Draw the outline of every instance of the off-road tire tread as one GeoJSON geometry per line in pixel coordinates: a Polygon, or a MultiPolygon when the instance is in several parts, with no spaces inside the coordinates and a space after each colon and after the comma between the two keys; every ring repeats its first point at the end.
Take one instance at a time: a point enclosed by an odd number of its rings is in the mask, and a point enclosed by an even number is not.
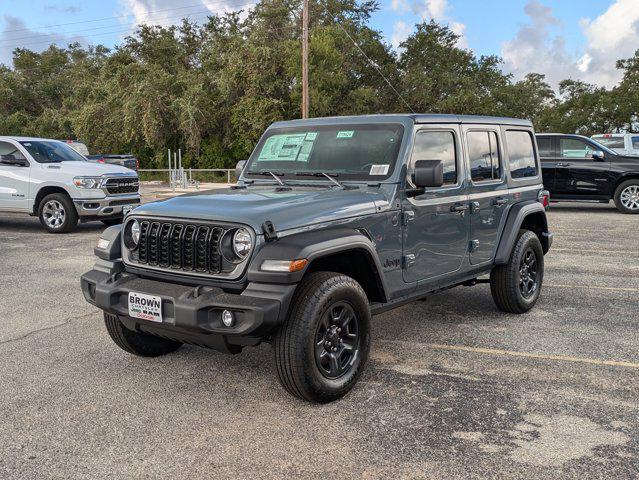
{"type": "MultiPolygon", "coordinates": [[[[338,399],[351,389],[365,366],[369,343],[362,348],[362,360],[358,367],[359,371],[337,393],[313,392],[299,370],[300,365],[296,363],[301,361],[296,354],[294,347],[304,342],[304,330],[308,325],[297,320],[300,318],[306,318],[311,315],[310,311],[317,305],[331,288],[339,284],[346,284],[357,290],[364,300],[368,298],[359,283],[350,277],[335,272],[316,272],[308,275],[300,284],[292,300],[289,315],[274,339],[274,349],[276,369],[279,381],[286,391],[301,399],[321,403],[326,403],[338,399]]],[[[370,335],[363,341],[370,342],[370,335]]]]}
{"type": "Polygon", "coordinates": [[[543,250],[539,239],[534,232],[527,230],[520,230],[516,241],[507,264],[494,267],[490,276],[490,284],[492,296],[497,307],[504,312],[519,314],[529,311],[536,302],[528,304],[517,301],[520,297],[519,285],[516,280],[519,267],[519,259],[524,249],[527,248],[529,242],[537,243],[532,247],[538,250],[538,263],[541,274],[540,284],[538,288],[540,291],[543,280],[543,271],[544,267],[543,258],[543,250]]]}
{"type": "Polygon", "coordinates": [[[174,352],[182,346],[182,343],[150,335],[132,331],[124,326],[117,316],[105,312],[104,315],[105,326],[109,335],[116,344],[123,350],[134,355],[145,357],[154,357],[163,355],[174,352]]]}
{"type": "Polygon", "coordinates": [[[71,232],[77,227],[79,216],[71,198],[67,194],[61,193],[51,193],[53,194],[46,195],[40,202],[38,206],[38,217],[42,225],[49,233],[58,234],[71,232]],[[42,217],[42,211],[45,204],[53,198],[63,204],[66,210],[66,224],[60,229],[55,230],[48,227],[42,217]]]}
{"type": "Polygon", "coordinates": [[[616,189],[614,195],[613,200],[616,207],[619,211],[625,214],[639,214],[639,210],[635,211],[628,210],[627,208],[623,206],[620,199],[621,193],[627,186],[632,185],[639,185],[639,180],[635,179],[631,179],[621,183],[616,189]]]}

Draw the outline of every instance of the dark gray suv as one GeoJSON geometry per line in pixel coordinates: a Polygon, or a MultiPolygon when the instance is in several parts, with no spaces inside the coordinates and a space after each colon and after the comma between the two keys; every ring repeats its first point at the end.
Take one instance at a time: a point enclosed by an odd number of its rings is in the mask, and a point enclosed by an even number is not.
{"type": "Polygon", "coordinates": [[[84,295],[89,302],[104,310],[107,331],[118,346],[134,355],[151,356],[167,354],[187,343],[234,354],[265,341],[272,343],[279,380],[291,394],[311,401],[328,402],[347,394],[361,374],[369,354],[371,316],[422,298],[435,291],[488,281],[498,309],[521,314],[532,308],[541,294],[545,255],[552,243],[546,219],[547,194],[544,190],[533,128],[529,121],[503,118],[444,115],[382,115],[279,122],[268,128],[246,164],[241,164],[238,184],[228,189],[200,192],[140,206],[127,216],[122,226],[109,227],[102,235],[95,252],[100,260],[80,279],[84,295]]]}

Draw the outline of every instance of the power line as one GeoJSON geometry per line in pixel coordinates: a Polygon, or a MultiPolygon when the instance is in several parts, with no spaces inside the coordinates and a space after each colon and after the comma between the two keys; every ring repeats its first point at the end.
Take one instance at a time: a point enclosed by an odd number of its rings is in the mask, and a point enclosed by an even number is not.
{"type": "Polygon", "coordinates": [[[333,18],[334,22],[344,33],[351,41],[354,45],[372,66],[376,69],[379,74],[385,81],[388,85],[402,101],[409,109],[411,113],[415,113],[415,112],[410,105],[399,92],[390,81],[386,78],[377,64],[371,60],[368,56],[359,45],[352,37],[348,32],[341,24],[336,16],[335,17],[325,4],[324,7],[328,14],[333,18]]]}

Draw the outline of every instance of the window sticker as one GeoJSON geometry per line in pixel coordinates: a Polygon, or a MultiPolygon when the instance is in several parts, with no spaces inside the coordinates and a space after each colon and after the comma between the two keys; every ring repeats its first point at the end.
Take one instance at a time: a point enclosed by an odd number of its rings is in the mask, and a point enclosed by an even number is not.
{"type": "Polygon", "coordinates": [[[299,152],[305,139],[306,134],[286,134],[284,135],[274,135],[268,138],[265,143],[259,156],[258,161],[284,161],[288,160],[293,161],[296,159],[299,152]]]}
{"type": "Polygon", "coordinates": [[[379,176],[386,175],[388,174],[389,166],[388,164],[384,165],[372,165],[370,170],[369,175],[374,176],[379,176]]]}
{"type": "Polygon", "coordinates": [[[314,141],[316,138],[318,133],[316,132],[308,132],[306,135],[306,140],[309,141],[314,141]]]}
{"type": "Polygon", "coordinates": [[[336,138],[339,139],[341,139],[352,138],[354,134],[354,131],[339,131],[337,134],[336,138]]]}

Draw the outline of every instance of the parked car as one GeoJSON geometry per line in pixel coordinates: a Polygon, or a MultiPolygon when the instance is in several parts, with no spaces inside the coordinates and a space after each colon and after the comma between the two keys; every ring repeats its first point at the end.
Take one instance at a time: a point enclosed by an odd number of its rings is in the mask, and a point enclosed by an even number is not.
{"type": "Polygon", "coordinates": [[[567,134],[538,134],[537,138],[542,164],[544,185],[550,192],[552,201],[595,201],[606,203],[613,200],[618,210],[624,213],[635,214],[639,213],[639,157],[621,155],[592,139],[583,136],[567,134]]]}
{"type": "Polygon", "coordinates": [[[603,134],[593,135],[591,138],[601,144],[609,148],[619,155],[639,156],[639,134],[621,133],[616,134],[603,134]]]}
{"type": "Polygon", "coordinates": [[[127,352],[142,356],[157,356],[173,352],[185,342],[233,354],[264,341],[273,343],[276,371],[285,390],[308,401],[329,402],[346,394],[358,380],[368,357],[371,337],[370,317],[450,287],[488,282],[498,309],[516,314],[529,311],[539,299],[544,273],[544,256],[552,244],[545,211],[546,200],[531,122],[513,119],[447,115],[382,115],[278,122],[268,127],[247,163],[239,163],[239,184],[227,189],[201,192],[143,205],[127,216],[123,225],[109,228],[103,233],[95,251],[100,260],[94,269],[82,275],[81,286],[85,299],[103,310],[106,329],[115,343],[127,352]]]}
{"type": "Polygon", "coordinates": [[[97,163],[106,164],[112,164],[117,165],[136,171],[139,169],[139,161],[135,156],[131,155],[103,154],[97,155],[87,155],[86,157],[88,161],[97,163]]]}
{"type": "Polygon", "coordinates": [[[128,169],[112,165],[91,164],[66,143],[49,139],[2,136],[0,140],[0,212],[18,212],[38,216],[43,226],[51,233],[65,233],[73,230],[79,222],[99,220],[108,225],[120,223],[127,212],[140,203],[138,174],[128,169]]]}

